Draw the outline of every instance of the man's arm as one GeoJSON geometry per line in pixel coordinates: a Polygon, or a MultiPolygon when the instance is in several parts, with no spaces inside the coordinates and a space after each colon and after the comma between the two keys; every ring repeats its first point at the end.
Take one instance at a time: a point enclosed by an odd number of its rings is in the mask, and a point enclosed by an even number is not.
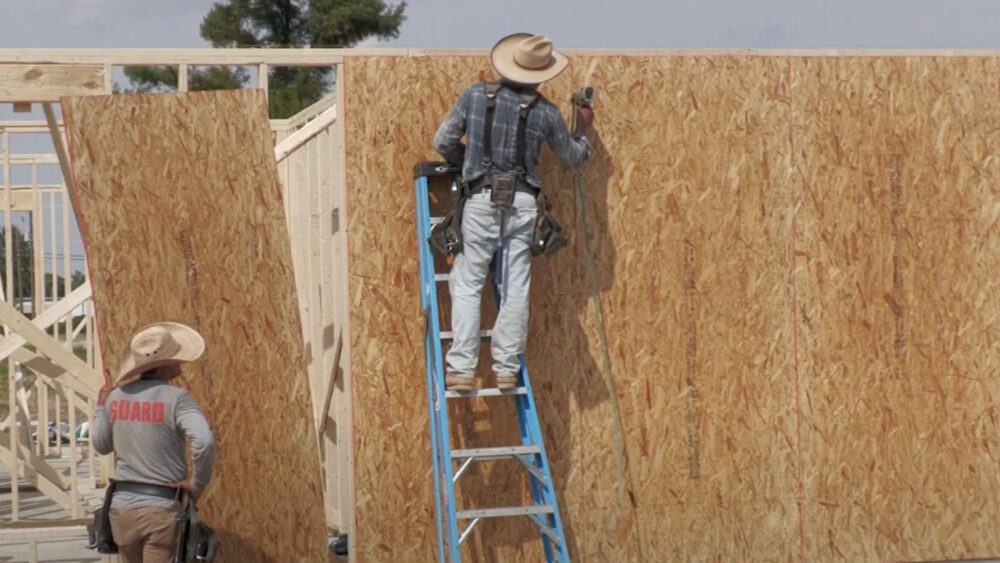
{"type": "Polygon", "coordinates": [[[175,417],[177,426],[190,440],[191,447],[192,469],[191,477],[187,482],[190,491],[195,497],[200,496],[211,479],[215,458],[215,440],[208,423],[194,398],[189,393],[185,392],[179,396],[176,404],[175,417]]]}
{"type": "Polygon", "coordinates": [[[465,146],[460,140],[465,133],[467,124],[468,104],[470,96],[470,89],[466,89],[459,98],[440,126],[433,140],[434,149],[442,155],[448,163],[460,167],[464,162],[465,146]]]}
{"type": "Polygon", "coordinates": [[[107,408],[103,405],[99,405],[94,411],[90,427],[90,433],[92,442],[96,451],[102,455],[107,455],[113,451],[113,446],[112,427],[108,419],[107,408]]]}
{"type": "Polygon", "coordinates": [[[98,404],[94,412],[89,431],[91,439],[95,449],[99,454],[106,455],[113,451],[113,439],[112,426],[108,418],[108,414],[107,409],[104,404],[108,396],[114,387],[109,384],[105,384],[100,391],[98,397],[98,404]]]}
{"type": "Polygon", "coordinates": [[[551,114],[551,124],[548,136],[548,142],[560,163],[567,168],[575,168],[581,165],[589,156],[589,144],[586,137],[582,136],[575,137],[571,136],[566,123],[561,113],[553,107],[551,114]]]}

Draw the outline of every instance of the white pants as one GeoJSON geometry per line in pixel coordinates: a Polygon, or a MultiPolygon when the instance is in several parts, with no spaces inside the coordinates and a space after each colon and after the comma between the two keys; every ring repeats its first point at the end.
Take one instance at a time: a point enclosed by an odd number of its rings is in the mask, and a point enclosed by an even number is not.
{"type": "Polygon", "coordinates": [[[490,202],[491,190],[483,190],[467,199],[464,207],[462,223],[463,249],[456,257],[450,276],[449,286],[452,302],[452,330],[454,339],[446,358],[448,375],[473,377],[476,369],[480,344],[479,334],[482,290],[489,274],[489,266],[499,243],[503,246],[502,261],[498,266],[502,274],[501,303],[492,333],[491,346],[494,373],[517,373],[520,368],[520,356],[524,351],[527,335],[529,308],[530,274],[532,254],[530,249],[537,209],[535,196],[524,192],[516,191],[513,208],[502,211],[490,202]]]}

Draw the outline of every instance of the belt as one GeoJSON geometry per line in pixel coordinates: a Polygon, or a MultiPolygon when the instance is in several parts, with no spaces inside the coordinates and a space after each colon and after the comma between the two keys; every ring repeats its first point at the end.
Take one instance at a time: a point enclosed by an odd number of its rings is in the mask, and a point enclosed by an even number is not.
{"type": "MultiPolygon", "coordinates": [[[[468,188],[467,195],[471,195],[492,187],[488,173],[468,183],[468,188]]],[[[524,182],[518,181],[514,191],[525,192],[537,197],[541,190],[524,182]]]]}
{"type": "Polygon", "coordinates": [[[145,495],[172,500],[177,500],[179,497],[179,489],[166,486],[128,481],[115,481],[115,492],[125,492],[145,495]]]}

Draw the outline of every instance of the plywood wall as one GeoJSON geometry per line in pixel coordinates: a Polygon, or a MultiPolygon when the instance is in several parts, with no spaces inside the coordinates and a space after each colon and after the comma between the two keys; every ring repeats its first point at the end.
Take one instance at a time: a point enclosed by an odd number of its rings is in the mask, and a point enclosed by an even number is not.
{"type": "Polygon", "coordinates": [[[1000,536],[994,524],[998,518],[997,431],[997,274],[999,265],[997,129],[1000,122],[996,58],[845,59],[801,59],[793,62],[793,142],[796,155],[796,277],[800,355],[804,513],[806,525],[806,554],[823,559],[933,560],[1000,556],[1000,536]]]}
{"type": "Polygon", "coordinates": [[[181,321],[199,329],[208,344],[203,359],[185,368],[181,384],[189,388],[207,415],[216,437],[218,453],[214,477],[200,506],[202,515],[221,535],[220,562],[326,561],[325,528],[319,466],[289,244],[268,124],[266,100],[262,91],[223,91],[191,94],[66,98],[63,104],[90,273],[106,367],[118,366],[133,331],[147,323],[163,320],[181,321]]]}
{"type": "MultiPolygon", "coordinates": [[[[823,58],[708,56],[577,56],[570,70],[541,90],[567,112],[570,91],[587,83],[598,89],[593,158],[583,167],[584,203],[578,198],[575,177],[544,155],[543,182],[574,242],[553,258],[535,260],[528,360],[573,559],[583,561],[823,561],[955,559],[1000,556],[997,489],[998,438],[995,345],[1000,307],[995,298],[1000,247],[997,235],[998,60],[987,58],[823,58]],[[582,237],[589,236],[612,370],[606,373],[582,237]]],[[[463,87],[491,75],[485,56],[350,57],[346,64],[347,171],[356,475],[356,552],[359,561],[428,561],[436,557],[411,168],[415,161],[437,159],[430,146],[435,129],[463,87]]],[[[543,561],[538,535],[529,524],[484,522],[464,553],[475,561],[543,561]]],[[[456,446],[514,438],[513,410],[475,402],[462,410],[452,406],[456,446]]],[[[460,496],[469,504],[488,505],[517,492],[517,469],[497,466],[464,478],[460,496]]]]}

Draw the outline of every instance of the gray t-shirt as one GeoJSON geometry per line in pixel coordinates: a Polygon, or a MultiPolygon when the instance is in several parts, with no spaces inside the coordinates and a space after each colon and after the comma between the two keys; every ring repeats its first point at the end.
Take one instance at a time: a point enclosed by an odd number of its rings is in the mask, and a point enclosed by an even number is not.
{"type": "MultiPolygon", "coordinates": [[[[200,493],[211,479],[215,456],[215,441],[207,421],[193,397],[186,391],[159,379],[137,380],[112,391],[105,402],[95,410],[91,427],[94,447],[101,454],[116,453],[116,476],[117,480],[165,485],[188,478],[185,437],[190,439],[193,467],[190,486],[200,493]]],[[[112,501],[112,508],[118,510],[154,506],[179,509],[179,504],[174,501],[152,496],[116,491],[112,501]]]]}

